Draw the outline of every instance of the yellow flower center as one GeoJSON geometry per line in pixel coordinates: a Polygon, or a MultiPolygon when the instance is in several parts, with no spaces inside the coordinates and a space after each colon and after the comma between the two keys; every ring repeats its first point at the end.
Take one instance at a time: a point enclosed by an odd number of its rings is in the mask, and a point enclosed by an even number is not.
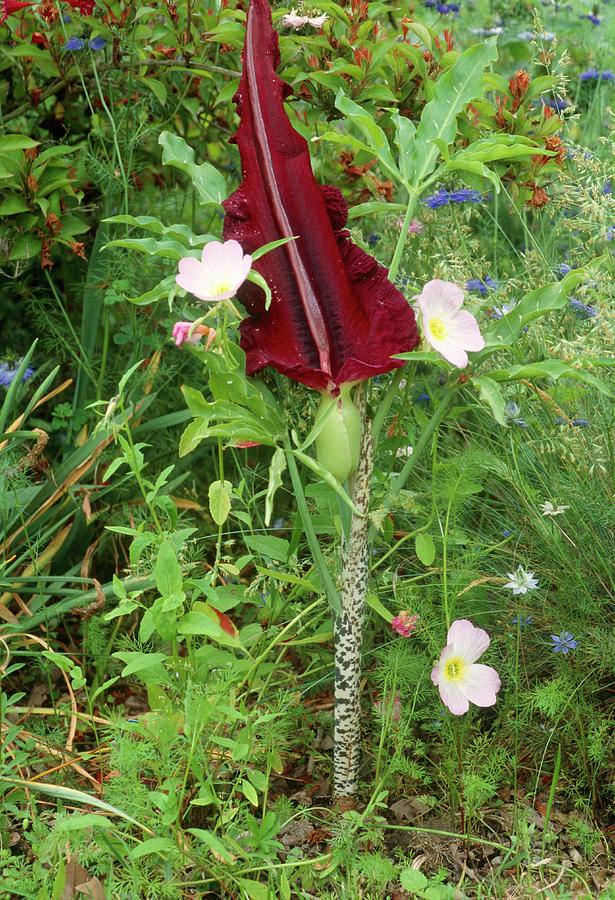
{"type": "Polygon", "coordinates": [[[225,293],[232,289],[232,284],[227,281],[221,281],[216,284],[216,293],[220,294],[225,293]]]}
{"type": "Polygon", "coordinates": [[[444,666],[444,676],[447,681],[454,682],[463,679],[465,672],[466,664],[462,657],[453,657],[446,662],[444,666]]]}
{"type": "Polygon", "coordinates": [[[432,336],[437,340],[445,340],[447,333],[446,323],[440,317],[435,317],[430,319],[429,326],[432,336]]]}

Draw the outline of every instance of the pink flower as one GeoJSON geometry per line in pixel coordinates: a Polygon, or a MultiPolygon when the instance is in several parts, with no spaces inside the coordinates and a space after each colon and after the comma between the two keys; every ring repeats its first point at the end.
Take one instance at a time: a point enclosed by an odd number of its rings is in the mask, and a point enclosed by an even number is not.
{"type": "Polygon", "coordinates": [[[468,711],[470,702],[480,707],[487,707],[496,704],[496,696],[501,684],[498,673],[491,667],[475,663],[489,646],[490,638],[484,630],[476,627],[467,619],[453,621],[447,636],[447,643],[431,673],[432,683],[438,687],[442,701],[454,715],[462,715],[468,711]]]}
{"type": "Polygon", "coordinates": [[[401,717],[402,707],[400,693],[385,695],[374,701],[373,706],[377,713],[384,717],[389,717],[394,721],[399,721],[401,717]]]}
{"type": "Polygon", "coordinates": [[[284,27],[296,29],[300,28],[307,24],[310,17],[298,15],[295,9],[293,8],[290,13],[284,15],[282,19],[282,23],[284,27]]]}
{"type": "Polygon", "coordinates": [[[465,368],[468,364],[468,356],[466,351],[477,351],[483,349],[485,343],[474,317],[469,312],[460,309],[464,299],[464,293],[456,284],[435,279],[425,285],[421,294],[415,297],[422,320],[422,331],[425,341],[438,352],[449,362],[460,368],[465,368]]]}
{"type": "Polygon", "coordinates": [[[411,615],[407,610],[403,610],[391,620],[391,626],[393,630],[403,637],[409,637],[415,631],[418,620],[418,615],[411,615]]]}
{"type": "Polygon", "coordinates": [[[192,335],[188,334],[193,324],[192,322],[180,321],[173,326],[172,335],[178,348],[185,342],[194,344],[199,343],[203,336],[207,335],[206,349],[209,349],[216,335],[215,329],[202,325],[197,325],[192,335]]]}
{"type": "Polygon", "coordinates": [[[179,273],[176,277],[177,284],[203,301],[214,302],[233,297],[246,279],[252,266],[252,257],[244,254],[241,246],[235,239],[223,242],[211,241],[204,247],[200,261],[192,257],[185,257],[179,260],[179,273]]]}

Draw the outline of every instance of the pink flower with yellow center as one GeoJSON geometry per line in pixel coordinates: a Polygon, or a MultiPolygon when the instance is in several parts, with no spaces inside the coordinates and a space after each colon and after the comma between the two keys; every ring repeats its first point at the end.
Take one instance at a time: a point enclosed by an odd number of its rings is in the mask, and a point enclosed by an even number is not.
{"type": "Polygon", "coordinates": [[[468,620],[462,619],[452,623],[447,636],[447,643],[431,673],[431,680],[438,688],[442,701],[453,714],[462,715],[468,711],[470,702],[480,707],[494,706],[501,683],[497,671],[491,667],[475,662],[489,646],[490,638],[484,630],[476,627],[468,620]]]}
{"type": "Polygon", "coordinates": [[[468,364],[468,351],[479,351],[486,345],[474,316],[466,310],[460,310],[464,300],[464,293],[456,284],[435,279],[425,285],[421,294],[415,297],[421,317],[422,333],[426,342],[449,362],[460,368],[465,368],[468,364]]]}
{"type": "Polygon", "coordinates": [[[252,266],[252,257],[244,254],[241,245],[235,240],[228,240],[223,243],[218,241],[211,241],[204,247],[200,261],[192,257],[184,257],[179,262],[179,273],[176,277],[177,284],[185,290],[206,302],[216,302],[233,297],[246,279],[252,266]]]}

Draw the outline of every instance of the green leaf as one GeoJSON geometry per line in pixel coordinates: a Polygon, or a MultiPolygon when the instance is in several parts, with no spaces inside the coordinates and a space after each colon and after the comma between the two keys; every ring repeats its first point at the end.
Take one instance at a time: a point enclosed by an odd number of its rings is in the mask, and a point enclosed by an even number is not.
{"type": "Polygon", "coordinates": [[[254,787],[250,782],[245,779],[243,779],[241,783],[241,790],[244,795],[249,801],[253,806],[258,807],[259,804],[258,795],[254,787]]]}
{"type": "Polygon", "coordinates": [[[9,153],[33,148],[39,145],[40,142],[33,140],[25,135],[17,134],[8,134],[0,137],[0,154],[9,153]]]}
{"type": "Polygon", "coordinates": [[[288,557],[289,547],[289,542],[284,539],[269,535],[247,535],[244,540],[247,547],[253,552],[264,557],[281,562],[286,562],[288,557]]]}
{"type": "Polygon", "coordinates": [[[81,814],[72,814],[66,818],[61,819],[56,822],[54,829],[56,833],[64,833],[78,831],[91,828],[96,829],[110,829],[114,827],[113,823],[107,818],[93,813],[85,813],[81,814]]]}
{"type": "Polygon", "coordinates": [[[483,75],[485,68],[497,58],[497,48],[495,39],[491,38],[464,51],[452,67],[442,74],[436,83],[434,96],[424,108],[416,133],[411,157],[407,161],[408,179],[417,189],[421,183],[434,169],[438,155],[438,147],[433,143],[435,139],[443,140],[449,145],[454,142],[457,132],[457,117],[472,100],[482,95],[485,89],[483,75]]]}
{"type": "Polygon", "coordinates": [[[208,495],[210,512],[215,523],[219,526],[223,525],[227,519],[231,509],[231,499],[232,483],[226,480],[212,482],[209,487],[208,495]]]}
{"type": "Polygon", "coordinates": [[[29,212],[29,207],[18,194],[9,194],[4,197],[0,203],[0,215],[8,216],[25,212],[29,212]]]}
{"type": "Polygon", "coordinates": [[[174,240],[156,240],[153,238],[124,238],[108,242],[102,249],[105,250],[110,248],[117,247],[132,250],[147,255],[167,259],[171,259],[177,261],[186,256],[194,256],[198,258],[199,254],[194,251],[190,251],[186,246],[174,240]]]}
{"type": "Polygon", "coordinates": [[[282,485],[282,475],[286,468],[286,458],[283,448],[276,448],[271,461],[269,469],[269,477],[265,503],[265,524],[268,528],[270,524],[273,511],[274,498],[277,491],[282,485]]]}
{"type": "Polygon", "coordinates": [[[192,834],[208,847],[216,859],[223,862],[228,865],[235,861],[235,857],[226,847],[219,838],[210,831],[198,828],[190,828],[186,830],[192,834]]]}
{"type": "Polygon", "coordinates": [[[167,655],[161,652],[151,653],[146,653],[138,651],[118,651],[113,654],[113,656],[122,660],[126,664],[121,673],[123,677],[140,672],[159,665],[167,660],[167,655]]]}
{"type": "Polygon", "coordinates": [[[386,135],[376,122],[372,115],[364,108],[350,99],[340,90],[337,94],[335,102],[336,108],[340,110],[351,124],[359,129],[365,138],[368,146],[376,156],[383,167],[398,181],[400,175],[399,170],[393,158],[386,135]]]}
{"type": "MultiPolygon", "coordinates": [[[[588,384],[607,396],[613,397],[614,393],[608,386],[579,363],[569,363],[554,359],[527,364],[513,365],[503,369],[491,371],[488,376],[495,382],[517,381],[524,379],[535,379],[548,378],[556,381],[560,378],[564,377],[583,382],[588,384]]],[[[472,380],[477,381],[476,377],[472,380]]]]}
{"type": "Polygon", "coordinates": [[[417,534],[415,540],[415,549],[418,559],[427,567],[431,566],[434,562],[436,553],[434,541],[430,534],[423,532],[417,534]]]}
{"type": "Polygon", "coordinates": [[[262,882],[258,882],[250,879],[240,878],[239,882],[248,899],[249,900],[273,900],[273,896],[270,891],[268,885],[262,882]]]}
{"type": "Polygon", "coordinates": [[[158,142],[163,148],[162,163],[177,168],[189,176],[197,192],[202,203],[219,205],[227,195],[225,179],[218,170],[208,163],[198,165],[194,162],[195,152],[180,136],[165,131],[160,134],[158,142]]]}
{"type": "Polygon", "coordinates": [[[399,152],[399,169],[404,180],[408,181],[411,176],[412,154],[413,154],[416,131],[416,127],[412,121],[408,118],[400,115],[397,109],[391,116],[395,129],[395,142],[399,152]]]}
{"type": "Polygon", "coordinates": [[[155,579],[157,588],[161,596],[166,597],[179,594],[182,590],[183,581],[182,572],[174,549],[170,542],[165,540],[161,544],[153,574],[155,579]]]}
{"type": "Polygon", "coordinates": [[[154,837],[139,844],[130,851],[128,855],[131,860],[136,860],[148,855],[156,853],[161,853],[165,858],[169,852],[177,851],[177,845],[171,839],[162,837],[154,837]]]}
{"type": "MultiPolygon", "coordinates": [[[[505,427],[509,426],[505,411],[506,402],[501,390],[493,377],[476,375],[472,377],[472,381],[478,389],[481,400],[488,405],[496,422],[505,427]]],[[[494,374],[490,372],[490,376],[494,374]]]]}
{"type": "Polygon", "coordinates": [[[367,594],[366,601],[367,605],[371,608],[386,621],[390,623],[394,616],[384,605],[376,595],[370,592],[367,594]]]}
{"type": "Polygon", "coordinates": [[[422,891],[428,885],[428,879],[419,869],[407,868],[400,872],[400,882],[403,889],[410,892],[415,893],[422,891]]]}
{"type": "Polygon", "coordinates": [[[167,226],[163,225],[158,218],[150,216],[135,216],[122,214],[103,219],[103,223],[114,224],[125,224],[139,227],[156,235],[177,238],[185,242],[188,247],[202,247],[209,242],[217,239],[214,235],[206,234],[195,235],[189,227],[180,223],[167,226]]]}

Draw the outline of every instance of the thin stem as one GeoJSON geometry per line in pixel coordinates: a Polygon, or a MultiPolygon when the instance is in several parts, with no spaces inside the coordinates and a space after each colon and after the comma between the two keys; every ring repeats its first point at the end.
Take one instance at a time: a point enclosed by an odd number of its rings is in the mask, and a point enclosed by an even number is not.
{"type": "Polygon", "coordinates": [[[389,269],[389,280],[394,281],[398,271],[407,238],[409,229],[416,206],[418,193],[408,187],[408,203],[406,211],[391,263],[389,269]]]}

